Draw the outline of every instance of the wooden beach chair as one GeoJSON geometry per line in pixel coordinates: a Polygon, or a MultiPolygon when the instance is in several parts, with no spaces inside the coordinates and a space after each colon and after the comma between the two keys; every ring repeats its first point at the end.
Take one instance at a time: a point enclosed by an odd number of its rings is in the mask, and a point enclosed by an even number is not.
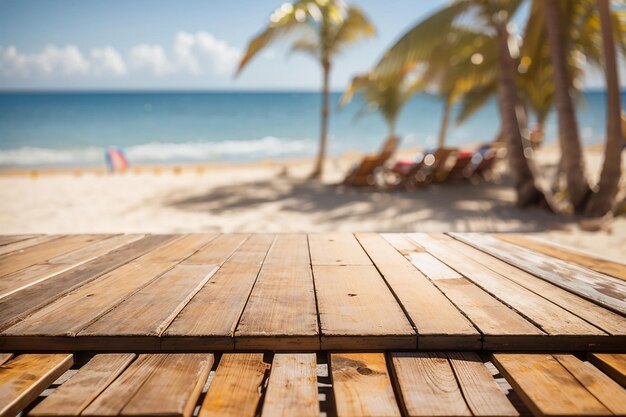
{"type": "Polygon", "coordinates": [[[412,189],[429,184],[433,182],[440,182],[446,179],[451,168],[450,162],[457,152],[457,148],[440,148],[434,151],[426,153],[421,163],[417,164],[415,168],[408,172],[403,181],[403,185],[408,189],[412,189]]]}
{"type": "Polygon", "coordinates": [[[472,161],[475,156],[477,152],[465,150],[458,153],[454,164],[450,170],[448,174],[446,179],[452,181],[456,181],[468,179],[471,174],[471,169],[472,161]]]}
{"type": "Polygon", "coordinates": [[[359,186],[368,186],[375,185],[375,175],[378,170],[381,169],[397,149],[400,141],[400,138],[396,136],[392,136],[386,140],[378,154],[372,154],[364,156],[362,160],[354,167],[350,171],[342,182],[342,185],[359,186]]]}

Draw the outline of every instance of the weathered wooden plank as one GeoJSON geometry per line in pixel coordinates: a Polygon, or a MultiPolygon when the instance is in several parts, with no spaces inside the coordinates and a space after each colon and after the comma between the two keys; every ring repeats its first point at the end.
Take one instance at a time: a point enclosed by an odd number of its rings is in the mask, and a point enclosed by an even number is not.
{"type": "Polygon", "coordinates": [[[33,265],[7,275],[0,280],[0,298],[3,298],[11,294],[41,282],[55,275],[73,268],[105,254],[109,252],[141,238],[141,235],[118,235],[91,243],[86,245],[71,252],[48,260],[44,263],[33,265]]]}
{"type": "Polygon", "coordinates": [[[73,355],[69,354],[23,354],[0,366],[0,416],[15,416],[22,410],[73,364],[73,355]]]}
{"type": "Polygon", "coordinates": [[[610,353],[590,353],[588,356],[590,361],[612,378],[626,388],[626,354],[622,353],[608,354],[610,353]]]}
{"type": "Polygon", "coordinates": [[[393,366],[393,375],[397,390],[401,395],[404,408],[408,416],[473,416],[466,403],[451,366],[444,353],[391,353],[391,359],[393,366]]]}
{"type": "Polygon", "coordinates": [[[415,349],[417,343],[416,334],[401,308],[387,287],[374,266],[314,266],[313,270],[321,325],[321,349],[415,349]]]}
{"type": "Polygon", "coordinates": [[[214,356],[210,354],[168,354],[155,371],[141,386],[129,402],[125,405],[120,414],[124,416],[151,415],[191,417],[199,396],[205,384],[214,361],[214,356]]]}
{"type": "Polygon", "coordinates": [[[32,234],[28,235],[24,234],[22,235],[0,235],[0,246],[2,245],[6,245],[20,241],[22,241],[38,237],[41,235],[32,234]]]}
{"type": "Polygon", "coordinates": [[[274,239],[274,235],[254,235],[244,242],[239,248],[212,277],[208,283],[198,292],[173,321],[163,334],[162,346],[167,349],[182,345],[188,348],[194,346],[198,348],[229,349],[234,349],[234,331],[255,282],[264,258],[274,239]],[[197,319],[202,316],[202,320],[197,319]]]}
{"type": "Polygon", "coordinates": [[[123,374],[112,383],[82,412],[81,416],[145,415],[190,416],[212,366],[214,359],[213,354],[146,354],[138,357],[123,374]]]}
{"type": "MultiPolygon", "coordinates": [[[[621,316],[579,296],[554,285],[483,252],[468,245],[450,238],[445,238],[446,247],[453,249],[480,263],[491,270],[512,281],[555,303],[599,328],[614,336],[626,336],[626,318],[621,316]]],[[[622,343],[626,343],[626,339],[622,338],[622,343]]]]}
{"type": "Polygon", "coordinates": [[[388,370],[384,353],[331,353],[330,358],[330,372],[332,376],[336,407],[338,417],[349,416],[353,417],[366,416],[376,416],[383,417],[400,416],[400,410],[397,404],[388,370]]]}
{"type": "Polygon", "coordinates": [[[5,335],[56,336],[73,336],[121,302],[170,269],[183,259],[191,254],[211,240],[214,236],[204,235],[190,235],[175,240],[146,255],[119,268],[92,282],[81,287],[49,305],[40,309],[24,320],[4,331],[5,335]]]}
{"type": "Polygon", "coordinates": [[[237,249],[248,239],[249,235],[245,234],[222,234],[212,241],[206,246],[182,262],[183,264],[198,265],[220,265],[230,258],[237,249]]]}
{"type": "MultiPolygon", "coordinates": [[[[218,265],[185,265],[179,264],[115,307],[109,312],[101,317],[78,334],[79,337],[116,336],[109,343],[117,344],[124,343],[124,338],[128,336],[159,336],[196,293],[200,290],[217,270],[218,265]]],[[[130,349],[139,349],[135,343],[129,346],[130,349]]]]}
{"type": "Polygon", "coordinates": [[[513,354],[501,353],[492,355],[493,362],[522,399],[526,405],[535,415],[547,416],[610,415],[610,411],[580,384],[578,380],[553,357],[547,354],[513,354]]]}
{"type": "Polygon", "coordinates": [[[410,237],[413,242],[421,246],[433,255],[503,302],[515,309],[531,320],[550,335],[563,335],[592,336],[587,342],[594,340],[593,336],[608,336],[607,334],[566,310],[495,272],[487,268],[473,259],[457,251],[445,242],[445,237],[433,237],[423,234],[411,234],[410,237]]]}
{"type": "Polygon", "coordinates": [[[418,350],[437,349],[454,346],[458,349],[481,349],[481,336],[471,323],[423,274],[411,265],[409,261],[383,238],[378,234],[368,233],[366,234],[357,234],[356,237],[369,255],[409,317],[418,334],[418,350]]]}
{"type": "Polygon", "coordinates": [[[517,267],[527,271],[546,280],[622,314],[626,314],[626,281],[593,271],[575,264],[558,259],[485,235],[471,233],[467,234],[451,234],[455,238],[489,253],[517,267]]]}
{"type": "Polygon", "coordinates": [[[271,417],[278,416],[289,416],[318,417],[320,413],[317,383],[317,376],[316,357],[314,353],[302,353],[298,354],[286,353],[278,353],[274,356],[261,416],[271,417]]]}
{"type": "Polygon", "coordinates": [[[578,381],[582,385],[604,405],[608,409],[615,415],[626,415],[626,390],[613,380],[588,362],[584,362],[572,355],[567,355],[560,354],[552,356],[573,375],[578,381]]]}
{"type": "Polygon", "coordinates": [[[10,253],[0,256],[0,276],[4,276],[35,264],[41,263],[51,258],[70,252],[87,244],[101,240],[111,235],[69,235],[57,239],[53,239],[37,245],[32,246],[17,253],[10,253]]]}
{"type": "Polygon", "coordinates": [[[518,416],[519,414],[495,381],[491,374],[477,354],[472,352],[452,352],[447,354],[466,402],[474,416],[518,416]]]}
{"type": "Polygon", "coordinates": [[[261,389],[265,374],[270,366],[263,361],[263,354],[259,353],[223,354],[202,405],[198,417],[254,417],[260,398],[261,389]]]}
{"type": "Polygon", "coordinates": [[[315,350],[320,348],[316,303],[308,250],[306,235],[279,235],[270,249],[242,315],[235,334],[235,348],[240,349],[303,350],[315,350]],[[285,259],[285,264],[280,263],[285,259]]]}
{"type": "Polygon", "coordinates": [[[7,243],[0,247],[0,255],[4,255],[23,250],[30,247],[63,237],[62,235],[49,235],[39,236],[33,235],[33,238],[22,239],[18,239],[15,241],[7,243]]]}
{"type": "MultiPolygon", "coordinates": [[[[149,236],[127,245],[108,254],[53,277],[45,281],[14,294],[0,300],[0,329],[4,329],[15,323],[22,318],[52,302],[68,292],[96,279],[120,266],[141,256],[160,245],[172,239],[172,236],[164,235],[149,236]]],[[[5,339],[0,339],[0,347],[7,348],[3,343],[5,339]]]]}
{"type": "MultiPolygon", "coordinates": [[[[539,342],[547,335],[519,314],[505,305],[473,283],[457,274],[457,278],[445,278],[454,276],[449,273],[449,267],[444,263],[441,272],[433,267],[440,264],[428,260],[429,268],[425,268],[433,276],[428,276],[432,281],[446,296],[453,303],[468,317],[484,336],[485,342],[491,348],[507,348],[511,346],[528,348],[534,346],[538,348],[545,345],[539,342]]],[[[410,248],[415,246],[407,241],[403,242],[398,234],[393,240],[394,244],[401,244],[405,249],[405,254],[410,257],[413,253],[410,248]]],[[[433,257],[421,248],[417,248],[417,252],[433,257]]],[[[419,268],[421,262],[414,260],[415,264],[419,268]]],[[[454,346],[443,346],[448,349],[454,346]]]]}
{"type": "Polygon", "coordinates": [[[304,234],[282,234],[277,236],[268,255],[263,264],[268,266],[272,265],[287,266],[310,266],[311,262],[307,236],[304,234]]]}
{"type": "Polygon", "coordinates": [[[572,262],[601,273],[625,280],[626,280],[626,264],[616,262],[574,249],[537,239],[517,234],[494,234],[493,236],[510,243],[515,244],[545,255],[560,259],[564,261],[572,262]]]}
{"type": "Polygon", "coordinates": [[[95,356],[67,381],[60,386],[29,412],[30,416],[38,417],[65,416],[77,416],[121,374],[135,358],[135,354],[125,353],[127,354],[100,354],[95,356]]]}
{"type": "Polygon", "coordinates": [[[313,266],[346,265],[358,266],[371,265],[372,263],[359,244],[354,235],[347,233],[322,233],[318,234],[308,234],[311,258],[311,262],[313,266]]]}

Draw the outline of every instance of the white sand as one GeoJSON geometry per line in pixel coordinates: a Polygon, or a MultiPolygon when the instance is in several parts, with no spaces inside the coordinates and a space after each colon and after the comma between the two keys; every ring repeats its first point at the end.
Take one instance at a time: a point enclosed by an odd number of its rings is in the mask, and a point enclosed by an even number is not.
{"type": "MultiPolygon", "coordinates": [[[[150,169],[124,175],[97,175],[93,173],[77,176],[70,172],[42,175],[34,179],[26,175],[0,175],[0,234],[37,233],[141,232],[161,233],[174,232],[230,232],[409,231],[475,231],[536,233],[546,238],[615,259],[626,259],[626,220],[624,216],[611,222],[607,232],[581,232],[576,217],[553,215],[537,209],[523,210],[514,207],[514,194],[505,177],[497,183],[467,184],[443,184],[412,192],[399,191],[379,192],[341,188],[331,184],[340,179],[349,161],[331,161],[324,185],[303,180],[309,168],[307,164],[292,162],[287,176],[279,175],[283,164],[259,164],[254,166],[208,169],[200,174],[190,167],[177,174],[171,169],[163,169],[159,176],[150,169]]],[[[553,150],[542,150],[538,157],[544,171],[552,169],[559,155],[553,150]]],[[[597,173],[601,160],[601,153],[587,152],[589,172],[597,173]]]]}

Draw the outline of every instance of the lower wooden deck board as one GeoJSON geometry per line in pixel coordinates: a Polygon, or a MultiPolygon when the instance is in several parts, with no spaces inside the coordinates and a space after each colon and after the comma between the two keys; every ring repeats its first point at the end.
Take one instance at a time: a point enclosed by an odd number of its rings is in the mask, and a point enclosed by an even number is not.
{"type": "Polygon", "coordinates": [[[608,373],[580,355],[539,353],[420,352],[295,352],[257,353],[156,353],[98,354],[77,360],[72,370],[73,355],[69,354],[16,354],[0,366],[0,415],[15,415],[24,410],[34,417],[89,416],[208,417],[227,416],[364,416],[526,416],[532,413],[537,416],[626,415],[626,390],[608,373]]]}
{"type": "Polygon", "coordinates": [[[520,238],[470,234],[438,235],[414,234],[330,233],[275,235],[252,234],[140,236],[100,235],[0,237],[0,247],[23,244],[0,255],[0,289],[7,290],[0,297],[0,352],[37,351],[144,352],[378,350],[430,351],[491,350],[622,352],[626,345],[626,317],[617,307],[626,296],[621,278],[604,275],[612,271],[619,276],[624,266],[595,257],[586,261],[590,266],[601,265],[602,274],[569,261],[571,253],[556,258],[558,245],[534,254],[537,264],[521,259],[525,251],[544,249],[520,238]],[[572,276],[558,278],[546,268],[552,264],[572,276]],[[598,292],[605,280],[610,291],[598,292]]]}

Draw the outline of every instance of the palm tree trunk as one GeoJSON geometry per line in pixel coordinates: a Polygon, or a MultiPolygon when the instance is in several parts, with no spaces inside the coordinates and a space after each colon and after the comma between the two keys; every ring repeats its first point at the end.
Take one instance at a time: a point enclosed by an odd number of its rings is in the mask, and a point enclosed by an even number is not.
{"type": "Polygon", "coordinates": [[[329,86],[330,66],[330,62],[325,61],[322,63],[323,73],[322,104],[321,117],[320,142],[318,155],[316,161],[315,168],[308,178],[313,179],[320,178],[323,173],[327,144],[327,136],[329,116],[330,99],[329,86]]]}
{"type": "Polygon", "coordinates": [[[508,33],[505,22],[494,23],[497,33],[498,43],[499,77],[498,102],[501,115],[502,130],[507,146],[507,155],[517,197],[517,206],[526,207],[533,205],[547,205],[546,197],[536,186],[533,172],[530,165],[532,161],[525,155],[523,141],[516,112],[517,94],[515,82],[515,65],[508,46],[508,33]]]}
{"type": "Polygon", "coordinates": [[[572,83],[568,71],[565,56],[565,51],[561,35],[560,12],[561,0],[543,0],[545,18],[551,61],[552,61],[555,90],[555,103],[558,116],[559,141],[569,196],[570,201],[576,213],[581,213],[587,203],[591,191],[585,173],[585,167],[573,99],[570,93],[572,83]]]}
{"type": "Polygon", "coordinates": [[[444,104],[444,108],[439,135],[438,142],[438,148],[444,148],[447,133],[447,129],[449,121],[450,105],[449,101],[446,97],[444,104]]]}
{"type": "Polygon", "coordinates": [[[623,135],[621,123],[621,111],[619,79],[617,68],[615,47],[613,35],[613,23],[608,0],[597,0],[601,23],[607,90],[607,136],[605,148],[605,156],[597,193],[592,196],[586,209],[586,214],[594,216],[602,216],[611,210],[617,193],[621,176],[621,157],[623,142],[623,135]]]}

